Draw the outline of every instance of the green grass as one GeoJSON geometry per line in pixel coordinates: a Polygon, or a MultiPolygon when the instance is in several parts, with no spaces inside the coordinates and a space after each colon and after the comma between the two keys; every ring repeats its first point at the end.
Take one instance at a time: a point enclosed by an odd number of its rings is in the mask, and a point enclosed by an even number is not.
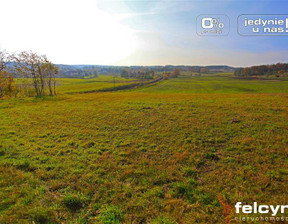
{"type": "Polygon", "coordinates": [[[252,80],[238,79],[234,77],[224,76],[223,75],[219,76],[205,75],[206,76],[198,77],[182,76],[176,79],[172,79],[164,81],[157,85],[151,88],[144,88],[138,91],[140,92],[159,93],[224,93],[288,93],[288,81],[272,80],[252,80]]]}
{"type": "MultiPolygon", "coordinates": [[[[114,87],[114,77],[110,75],[99,75],[98,77],[89,79],[71,78],[58,78],[56,79],[57,87],[57,93],[60,94],[78,93],[90,91],[96,91],[114,87]]],[[[115,87],[121,86],[124,85],[128,85],[134,82],[139,82],[139,80],[122,78],[117,76],[116,78],[115,76],[115,87]]],[[[19,84],[23,83],[23,79],[17,78],[19,79],[16,79],[15,83],[19,85],[19,84]]]]}
{"type": "Polygon", "coordinates": [[[55,97],[10,99],[0,101],[0,223],[82,223],[150,223],[157,224],[224,223],[234,217],[234,204],[239,201],[243,202],[275,205],[288,202],[288,165],[287,161],[288,135],[288,95],[285,88],[286,82],[271,82],[267,85],[253,80],[237,80],[225,77],[192,77],[167,80],[146,88],[112,93],[62,94],[55,97]],[[253,87],[255,91],[243,91],[253,87]],[[199,92],[194,92],[197,85],[199,92]]]}

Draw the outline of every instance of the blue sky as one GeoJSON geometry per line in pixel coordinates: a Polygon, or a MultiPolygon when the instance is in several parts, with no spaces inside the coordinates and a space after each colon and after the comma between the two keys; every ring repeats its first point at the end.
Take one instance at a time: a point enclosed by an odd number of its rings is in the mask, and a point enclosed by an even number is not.
{"type": "Polygon", "coordinates": [[[42,54],[46,54],[54,63],[81,64],[128,65],[164,65],[168,64],[179,65],[217,65],[246,66],[258,64],[268,64],[288,61],[288,36],[272,37],[255,37],[240,36],[237,32],[237,17],[241,14],[285,14],[288,7],[288,1],[262,0],[213,0],[208,1],[202,0],[171,1],[167,0],[146,1],[96,0],[24,0],[1,0],[1,9],[5,9],[0,15],[0,21],[8,21],[2,24],[2,31],[6,30],[0,37],[0,48],[10,51],[32,50],[42,54]],[[228,36],[199,36],[196,32],[196,17],[201,14],[226,14],[230,19],[230,32],[228,36]]]}
{"type": "Polygon", "coordinates": [[[153,51],[153,58],[156,58],[159,54],[158,63],[179,64],[227,64],[237,66],[272,63],[282,61],[287,62],[288,37],[247,37],[239,36],[237,32],[237,17],[241,14],[282,14],[287,12],[288,1],[271,1],[267,0],[247,1],[226,0],[218,1],[191,1],[141,1],[111,2],[103,1],[99,2],[99,8],[108,12],[126,15],[131,15],[123,19],[122,23],[137,31],[138,38],[148,42],[151,47],[149,52],[145,51],[136,53],[136,56],[145,58],[149,57],[149,53],[153,51]],[[228,36],[212,37],[199,37],[196,33],[196,17],[201,14],[226,14],[230,19],[230,32],[228,36]],[[152,50],[157,46],[169,55],[163,56],[163,52],[159,51],[158,53],[152,50]]]}

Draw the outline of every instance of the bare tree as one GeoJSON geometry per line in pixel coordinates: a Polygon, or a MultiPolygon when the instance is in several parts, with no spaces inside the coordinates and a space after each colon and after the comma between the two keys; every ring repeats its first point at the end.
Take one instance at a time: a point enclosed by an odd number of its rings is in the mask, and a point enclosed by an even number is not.
{"type": "Polygon", "coordinates": [[[49,91],[50,95],[56,94],[56,80],[55,75],[58,71],[58,68],[54,65],[44,56],[39,55],[33,52],[29,52],[23,51],[18,54],[14,54],[11,58],[15,63],[15,72],[25,78],[32,78],[32,84],[35,90],[36,96],[45,96],[45,87],[48,86],[49,91]]]}
{"type": "Polygon", "coordinates": [[[58,67],[53,64],[46,58],[45,57],[45,62],[46,63],[42,64],[42,68],[44,77],[46,80],[46,84],[49,90],[49,92],[50,96],[55,95],[56,95],[56,74],[57,74],[59,70],[58,67]]]}

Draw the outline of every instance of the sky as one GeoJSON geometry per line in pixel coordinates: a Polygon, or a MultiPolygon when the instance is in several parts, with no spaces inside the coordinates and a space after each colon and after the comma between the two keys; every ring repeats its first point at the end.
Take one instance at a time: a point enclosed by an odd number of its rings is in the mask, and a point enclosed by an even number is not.
{"type": "Polygon", "coordinates": [[[45,54],[53,63],[62,64],[127,65],[216,65],[247,66],[263,64],[269,64],[288,61],[288,36],[242,36],[237,33],[237,17],[242,14],[285,14],[288,7],[288,2],[284,0],[280,1],[270,0],[187,0],[183,1],[171,0],[134,0],[128,1],[114,0],[7,0],[0,0],[1,9],[0,18],[1,24],[0,49],[10,52],[16,52],[24,50],[31,50],[40,54],[45,54]],[[207,15],[214,14],[226,14],[230,21],[230,33],[225,36],[201,36],[196,33],[197,22],[196,18],[203,14],[207,15]]]}

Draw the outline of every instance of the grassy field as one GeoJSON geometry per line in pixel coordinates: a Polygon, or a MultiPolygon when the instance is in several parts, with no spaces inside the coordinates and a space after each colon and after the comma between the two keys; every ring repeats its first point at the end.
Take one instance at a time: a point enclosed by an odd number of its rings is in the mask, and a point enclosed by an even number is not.
{"type": "MultiPolygon", "coordinates": [[[[125,223],[180,224],[203,223],[228,223],[235,215],[234,204],[239,201],[251,204],[256,201],[260,204],[286,204],[288,199],[288,165],[287,161],[288,139],[288,105],[287,82],[247,80],[240,80],[229,77],[183,77],[164,81],[152,86],[130,91],[81,94],[61,94],[55,97],[14,99],[0,101],[0,223],[97,223],[108,224],[125,223]]],[[[73,91],[73,83],[68,88],[73,91]]]]}
{"type": "Polygon", "coordinates": [[[272,80],[261,80],[253,79],[255,80],[240,79],[233,77],[226,75],[227,76],[209,75],[198,77],[182,76],[176,79],[172,79],[164,81],[157,85],[152,88],[148,88],[142,89],[138,92],[157,93],[220,93],[288,93],[288,81],[272,80]]]}
{"type": "MultiPolygon", "coordinates": [[[[115,76],[115,78],[111,75],[99,75],[98,77],[89,79],[73,78],[57,78],[57,93],[61,95],[63,94],[78,93],[90,91],[97,91],[120,86],[127,85],[128,85],[134,82],[139,82],[139,80],[133,79],[128,79],[122,78],[118,76],[115,76]],[[114,85],[114,81],[115,79],[115,83],[114,85]]],[[[23,83],[23,79],[16,79],[16,85],[19,84],[23,83]]]]}

